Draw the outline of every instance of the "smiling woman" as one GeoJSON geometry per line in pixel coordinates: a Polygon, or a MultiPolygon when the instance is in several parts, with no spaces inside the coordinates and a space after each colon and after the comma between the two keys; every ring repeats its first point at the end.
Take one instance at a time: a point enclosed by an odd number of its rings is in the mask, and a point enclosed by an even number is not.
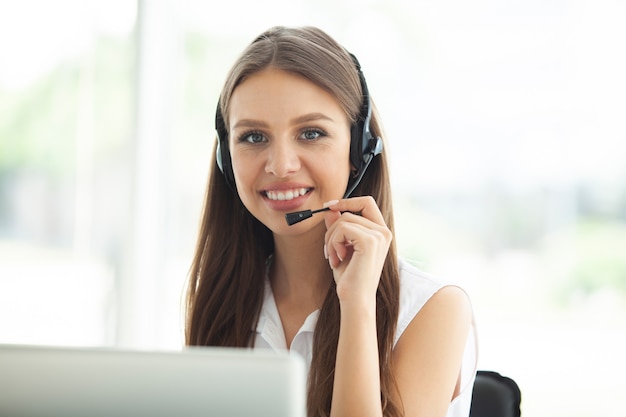
{"type": "Polygon", "coordinates": [[[468,296],[460,288],[440,283],[398,259],[393,237],[394,227],[387,159],[381,152],[383,137],[358,60],[320,29],[275,27],[262,34],[244,51],[227,78],[216,113],[216,168],[211,172],[197,248],[188,286],[186,341],[190,345],[234,346],[288,350],[303,356],[309,368],[308,415],[413,416],[468,416],[476,364],[475,339],[468,296]],[[285,213],[325,207],[324,214],[302,222],[285,222],[285,213]]]}

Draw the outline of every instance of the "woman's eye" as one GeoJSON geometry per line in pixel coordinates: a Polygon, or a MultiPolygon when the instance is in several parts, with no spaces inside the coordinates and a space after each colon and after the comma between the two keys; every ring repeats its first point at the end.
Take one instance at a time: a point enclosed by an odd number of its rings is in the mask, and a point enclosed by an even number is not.
{"type": "Polygon", "coordinates": [[[252,132],[250,133],[244,134],[240,139],[241,142],[245,142],[253,144],[260,143],[265,141],[265,137],[260,133],[256,132],[252,132]]]}
{"type": "Polygon", "coordinates": [[[311,129],[313,130],[308,130],[304,131],[301,135],[302,138],[308,141],[314,140],[319,138],[323,136],[325,136],[325,134],[323,131],[315,129],[311,129]]]}

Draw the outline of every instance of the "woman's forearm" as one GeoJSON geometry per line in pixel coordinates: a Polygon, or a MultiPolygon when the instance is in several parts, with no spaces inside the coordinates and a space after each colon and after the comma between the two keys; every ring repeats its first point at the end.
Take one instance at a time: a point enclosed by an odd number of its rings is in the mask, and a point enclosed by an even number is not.
{"type": "Polygon", "coordinates": [[[332,417],[342,417],[353,416],[357,417],[382,416],[380,388],[379,356],[377,339],[375,302],[371,303],[360,302],[362,303],[341,303],[341,322],[337,353],[331,414],[332,417]]]}

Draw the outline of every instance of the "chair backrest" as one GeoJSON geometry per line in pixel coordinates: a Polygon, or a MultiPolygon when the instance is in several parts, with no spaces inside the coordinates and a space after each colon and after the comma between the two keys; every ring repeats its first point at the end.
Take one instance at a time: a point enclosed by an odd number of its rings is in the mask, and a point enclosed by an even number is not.
{"type": "Polygon", "coordinates": [[[470,417],[520,417],[521,392],[517,384],[513,379],[503,376],[496,372],[490,371],[478,370],[474,386],[470,412],[470,417]]]}

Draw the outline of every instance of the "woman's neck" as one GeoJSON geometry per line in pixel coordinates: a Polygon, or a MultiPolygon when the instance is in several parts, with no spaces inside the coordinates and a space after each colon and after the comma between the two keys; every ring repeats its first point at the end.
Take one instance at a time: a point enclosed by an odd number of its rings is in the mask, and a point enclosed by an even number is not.
{"type": "Polygon", "coordinates": [[[322,223],[322,227],[317,228],[306,235],[294,237],[274,236],[274,244],[275,248],[272,265],[270,271],[270,277],[275,298],[296,303],[300,302],[307,306],[313,303],[319,308],[325,299],[332,277],[332,272],[327,261],[324,257],[323,248],[324,235],[325,229],[322,223]]]}

